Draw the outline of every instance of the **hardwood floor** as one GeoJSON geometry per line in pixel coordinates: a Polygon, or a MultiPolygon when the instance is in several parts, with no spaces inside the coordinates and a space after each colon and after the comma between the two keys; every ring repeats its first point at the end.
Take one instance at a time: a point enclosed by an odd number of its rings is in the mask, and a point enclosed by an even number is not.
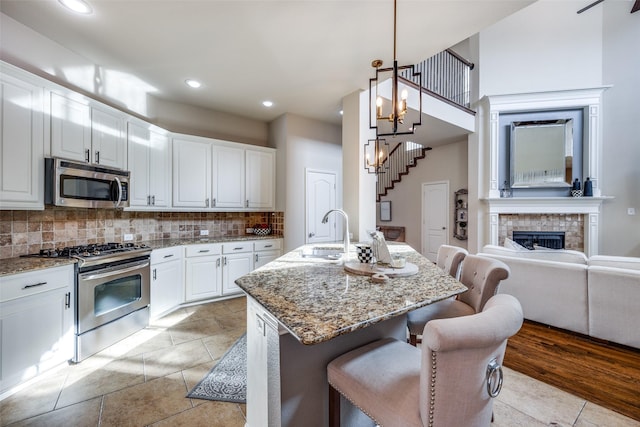
{"type": "Polygon", "coordinates": [[[626,347],[598,342],[587,337],[574,334],[534,322],[526,321],[517,335],[509,339],[504,361],[504,365],[512,369],[634,419],[640,421],[640,351],[626,347]]]}

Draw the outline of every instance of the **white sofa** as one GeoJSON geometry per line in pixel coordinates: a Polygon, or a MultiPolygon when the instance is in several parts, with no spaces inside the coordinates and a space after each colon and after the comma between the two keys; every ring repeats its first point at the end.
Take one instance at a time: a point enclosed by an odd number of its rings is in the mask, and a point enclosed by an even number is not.
{"type": "Polygon", "coordinates": [[[522,303],[524,318],[624,345],[640,348],[640,263],[640,258],[601,256],[587,257],[581,252],[566,250],[520,250],[487,244],[479,254],[504,261],[510,268],[511,273],[508,279],[501,282],[499,292],[514,295],[522,303]]]}

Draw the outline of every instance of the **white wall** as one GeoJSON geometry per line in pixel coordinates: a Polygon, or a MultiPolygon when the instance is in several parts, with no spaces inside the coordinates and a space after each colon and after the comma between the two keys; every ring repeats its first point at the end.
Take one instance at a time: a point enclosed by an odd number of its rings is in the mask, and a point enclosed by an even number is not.
{"type": "Polygon", "coordinates": [[[466,248],[466,242],[453,238],[452,234],[454,225],[453,212],[453,193],[459,189],[467,187],[467,140],[460,141],[437,147],[427,153],[425,158],[418,160],[417,166],[411,169],[408,175],[402,177],[402,180],[381,200],[391,201],[392,213],[392,221],[380,222],[378,208],[377,225],[405,226],[405,241],[419,252],[422,246],[421,235],[422,226],[421,222],[422,208],[422,184],[427,182],[444,181],[449,181],[450,197],[449,244],[466,248]]]}
{"type": "MultiPolygon", "coordinates": [[[[603,169],[600,179],[603,195],[614,196],[614,200],[605,202],[603,208],[600,254],[640,256],[640,217],[626,215],[627,207],[640,207],[640,144],[638,122],[640,111],[638,100],[640,81],[640,58],[638,54],[638,41],[640,37],[640,13],[629,14],[633,1],[615,1],[602,3],[579,15],[575,12],[586,5],[582,1],[541,0],[488,28],[480,33],[471,43],[477,47],[474,60],[478,66],[477,96],[588,88],[606,85],[613,85],[605,94],[603,106],[603,132],[604,150],[603,169]]],[[[485,176],[483,170],[484,159],[476,157],[469,160],[470,198],[477,197],[479,177],[485,176]]],[[[479,138],[487,138],[486,130],[479,126],[478,133],[469,139],[474,148],[469,155],[475,154],[475,145],[479,138]]],[[[469,241],[469,248],[474,253],[476,238],[479,246],[484,240],[480,229],[469,241]]],[[[485,220],[481,211],[477,211],[475,217],[479,223],[485,220]]],[[[470,233],[475,232],[471,224],[470,233]]]]}
{"type": "Polygon", "coordinates": [[[0,13],[0,59],[66,87],[157,125],[170,131],[265,146],[268,139],[268,126],[265,122],[217,111],[165,101],[154,95],[156,88],[134,76],[107,69],[47,38],[7,16],[0,13]]]}
{"type": "MultiPolygon", "coordinates": [[[[337,178],[336,205],[342,207],[342,162],[341,127],[290,114],[286,114],[273,121],[270,125],[270,146],[277,148],[278,152],[277,156],[278,170],[276,180],[277,210],[285,212],[284,224],[285,234],[285,251],[289,251],[305,243],[306,227],[305,197],[306,189],[306,168],[336,173],[337,178]]],[[[338,235],[342,235],[339,227],[338,235]]]]}

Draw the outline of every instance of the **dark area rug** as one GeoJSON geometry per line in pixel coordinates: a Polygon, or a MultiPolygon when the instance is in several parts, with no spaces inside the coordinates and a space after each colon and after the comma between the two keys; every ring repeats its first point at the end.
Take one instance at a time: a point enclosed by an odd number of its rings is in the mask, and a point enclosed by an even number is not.
{"type": "Polygon", "coordinates": [[[246,403],[246,371],[247,367],[246,334],[238,339],[204,378],[188,393],[186,397],[192,398],[239,403],[246,403]]]}

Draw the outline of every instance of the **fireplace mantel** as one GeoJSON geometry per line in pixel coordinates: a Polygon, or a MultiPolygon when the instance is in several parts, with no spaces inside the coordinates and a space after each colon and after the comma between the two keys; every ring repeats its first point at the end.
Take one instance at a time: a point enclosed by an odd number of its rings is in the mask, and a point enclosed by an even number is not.
{"type": "Polygon", "coordinates": [[[521,198],[517,197],[511,198],[491,198],[481,199],[488,205],[489,219],[489,243],[498,245],[499,225],[499,214],[581,214],[587,216],[584,227],[585,247],[585,255],[590,256],[598,254],[598,242],[601,206],[603,202],[614,197],[601,196],[601,197],[541,197],[521,198]]]}

